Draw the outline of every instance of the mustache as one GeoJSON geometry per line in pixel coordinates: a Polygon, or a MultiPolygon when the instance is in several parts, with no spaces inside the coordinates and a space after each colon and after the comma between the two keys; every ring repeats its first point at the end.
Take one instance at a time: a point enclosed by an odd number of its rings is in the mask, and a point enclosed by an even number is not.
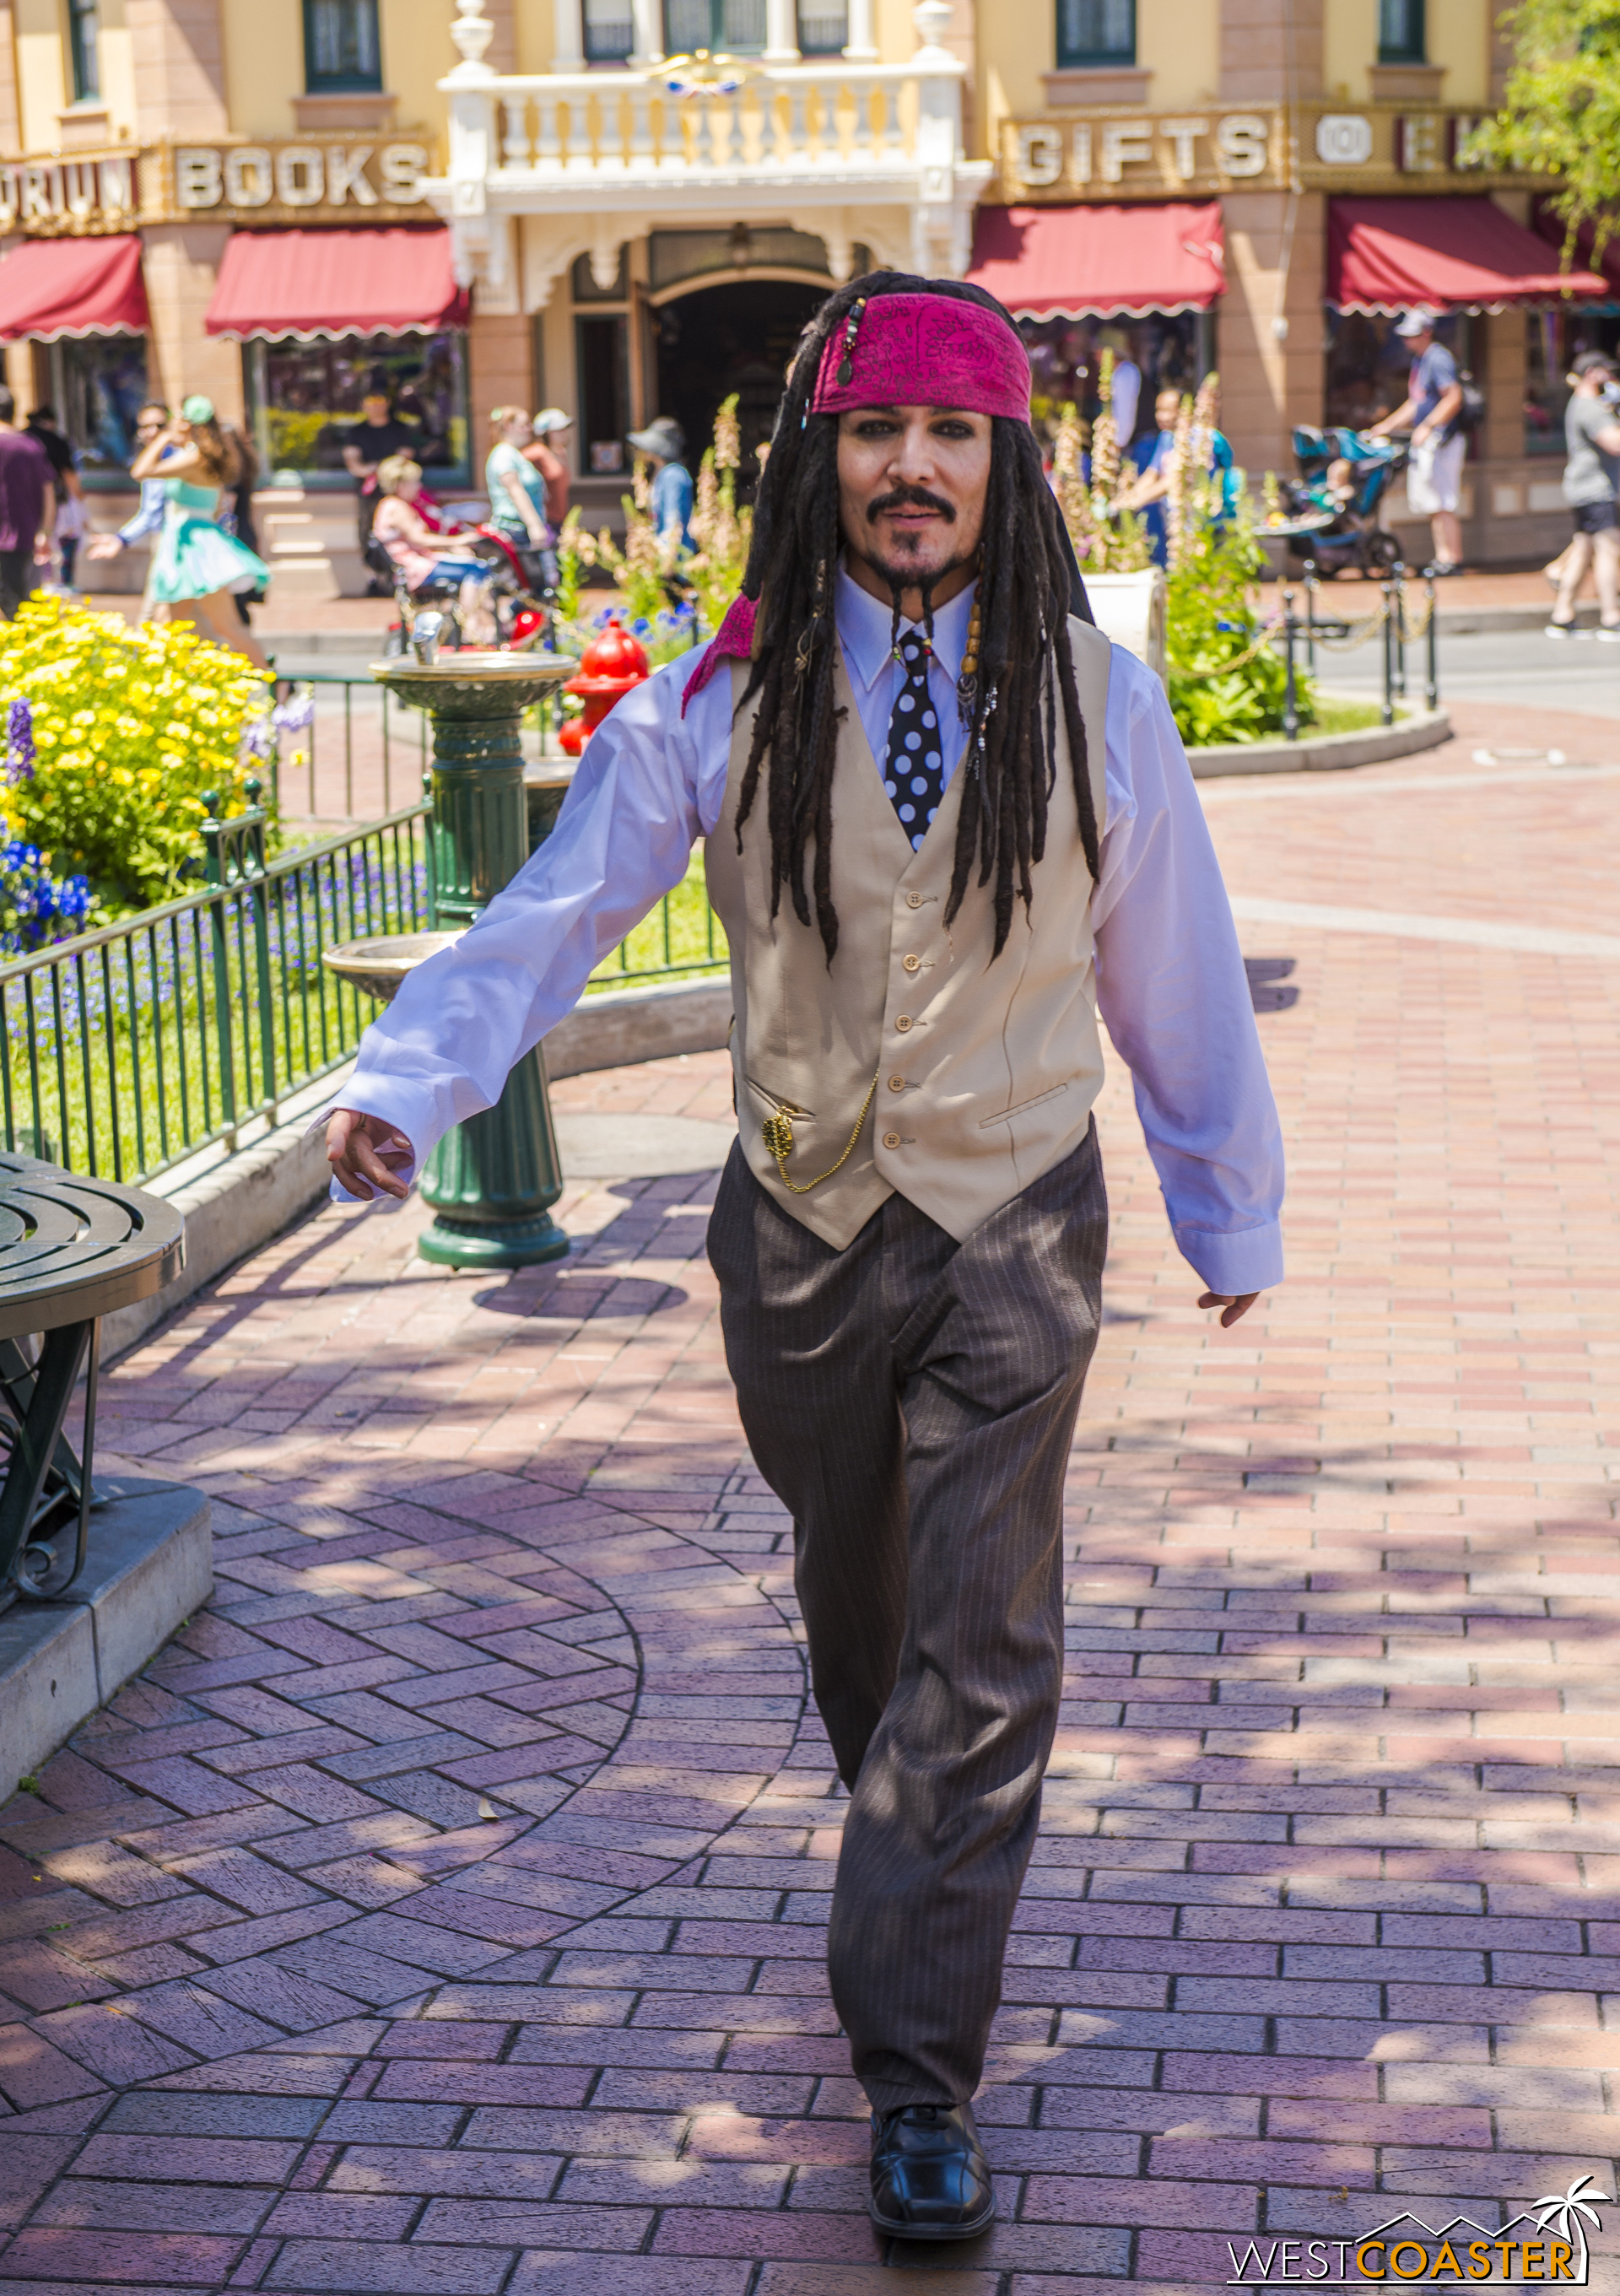
{"type": "Polygon", "coordinates": [[[901,485],[870,501],[866,515],[871,520],[896,510],[913,507],[931,511],[948,522],[955,522],[956,515],[953,506],[943,498],[917,485],[901,485]]]}

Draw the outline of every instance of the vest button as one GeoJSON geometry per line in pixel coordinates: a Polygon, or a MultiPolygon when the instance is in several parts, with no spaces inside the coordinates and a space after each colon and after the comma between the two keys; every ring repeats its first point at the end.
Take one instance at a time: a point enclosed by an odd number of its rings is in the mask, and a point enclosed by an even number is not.
{"type": "Polygon", "coordinates": [[[904,1090],[906,1079],[902,1076],[897,1074],[890,1077],[888,1080],[888,1088],[893,1092],[899,1092],[904,1090]]]}
{"type": "Polygon", "coordinates": [[[897,1031],[902,1033],[909,1031],[913,1024],[912,1019],[908,1016],[900,1016],[896,1019],[895,1026],[897,1031]]]}
{"type": "Polygon", "coordinates": [[[908,907],[914,909],[920,908],[923,904],[923,896],[913,890],[906,894],[906,901],[908,907]]]}
{"type": "Polygon", "coordinates": [[[909,973],[914,973],[920,971],[922,960],[916,954],[909,954],[903,960],[904,969],[909,973]]]}
{"type": "Polygon", "coordinates": [[[896,1149],[901,1144],[901,1137],[897,1133],[890,1131],[883,1136],[883,1145],[888,1149],[896,1149]]]}

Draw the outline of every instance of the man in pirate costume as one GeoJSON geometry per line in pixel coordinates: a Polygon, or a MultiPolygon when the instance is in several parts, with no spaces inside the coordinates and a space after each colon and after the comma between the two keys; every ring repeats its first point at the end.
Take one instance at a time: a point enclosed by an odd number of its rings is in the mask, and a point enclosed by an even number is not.
{"type": "Polygon", "coordinates": [[[971,2115],[1058,1713],[1062,1667],[1061,1492],[1081,1389],[1097,1335],[1108,1215],[1092,1107],[1102,1078],[1097,1009],[1127,1065],[1177,1242],[1229,1325],[1280,1275],[1280,1137],[1230,912],[1186,762],[1158,679],[1093,628],[1029,422],[1029,364],[1006,312],[971,286],[878,272],[830,296],[796,357],[761,486],[744,592],[695,668],[674,662],[623,701],[593,737],[552,837],[454,948],[421,968],[367,1037],[328,1141],[340,1187],[398,1196],[445,1128],[495,1102],[509,1068],[574,1005],[593,967],[683,874],[698,836],[731,949],[739,1130],[708,1230],[728,1360],[755,1460],[790,1512],[815,1696],[850,1798],[830,1923],[830,1984],[872,2114],[871,2215],[882,2231],[912,2238],[968,2238],[993,2219],[992,2179],[971,2115]]]}

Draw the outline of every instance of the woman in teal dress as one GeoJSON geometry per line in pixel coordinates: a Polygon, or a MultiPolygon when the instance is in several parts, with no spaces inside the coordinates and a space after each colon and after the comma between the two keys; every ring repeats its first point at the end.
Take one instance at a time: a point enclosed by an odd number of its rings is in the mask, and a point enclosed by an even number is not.
{"type": "Polygon", "coordinates": [[[140,452],[130,467],[133,480],[160,477],[168,497],[164,522],[155,547],[148,585],[152,619],[190,621],[208,638],[241,652],[260,669],[268,668],[261,648],[234,611],[232,593],[268,582],[271,569],[216,522],[231,458],[209,399],[195,395],[185,399],[181,414],[140,452]]]}

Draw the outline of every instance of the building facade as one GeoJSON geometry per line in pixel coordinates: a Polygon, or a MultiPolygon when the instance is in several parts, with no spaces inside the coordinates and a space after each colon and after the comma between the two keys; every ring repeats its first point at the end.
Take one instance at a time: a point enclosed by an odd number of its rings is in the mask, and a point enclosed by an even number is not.
{"type": "Polygon", "coordinates": [[[1502,84],[1494,0],[0,0],[0,332],[18,397],[58,406],[110,523],[124,499],[130,422],[138,398],[204,390],[257,440],[265,479],[262,522],[280,575],[315,594],[364,584],[344,445],[367,390],[387,389],[442,495],[476,488],[494,404],[560,404],[574,415],[575,500],[609,517],[626,480],[628,429],[670,413],[700,447],[721,398],[737,393],[746,446],[764,439],[799,328],[831,283],[873,262],[982,278],[1018,315],[1035,364],[1038,413],[1094,404],[1098,352],[1109,346],[1141,373],[1138,425],[1150,423],[1154,387],[1221,370],[1226,431],[1247,470],[1290,469],[1292,425],[1367,420],[1403,394],[1395,313],[1429,300],[1487,397],[1468,467],[1464,537],[1475,562],[1528,558],[1561,533],[1562,373],[1575,348],[1620,335],[1620,283],[1565,297],[1535,183],[1486,175],[1468,140],[1502,84]]]}

